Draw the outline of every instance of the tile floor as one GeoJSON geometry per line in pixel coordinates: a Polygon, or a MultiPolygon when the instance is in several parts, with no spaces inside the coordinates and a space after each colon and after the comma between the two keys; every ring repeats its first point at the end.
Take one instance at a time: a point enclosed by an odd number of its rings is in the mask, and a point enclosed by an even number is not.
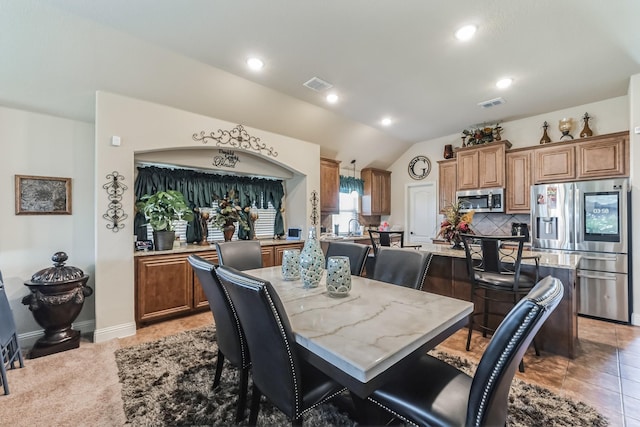
{"type": "MultiPolygon", "coordinates": [[[[525,357],[525,373],[518,372],[516,376],[528,382],[540,385],[562,395],[590,404],[608,418],[612,427],[640,427],[640,328],[579,317],[579,355],[573,360],[545,353],[538,357],[530,350],[525,357]]],[[[140,329],[135,336],[119,340],[122,346],[128,346],[157,339],[177,332],[212,324],[212,316],[210,312],[198,314],[156,324],[140,329]]],[[[471,351],[465,352],[466,336],[466,328],[459,331],[440,345],[439,348],[448,352],[477,361],[488,343],[488,338],[482,338],[481,333],[474,333],[471,351]]]]}

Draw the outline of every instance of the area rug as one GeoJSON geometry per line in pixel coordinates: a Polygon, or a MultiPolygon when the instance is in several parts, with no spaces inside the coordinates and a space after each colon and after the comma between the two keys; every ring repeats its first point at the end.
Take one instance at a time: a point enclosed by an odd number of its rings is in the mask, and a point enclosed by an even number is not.
{"type": "MultiPolygon", "coordinates": [[[[182,425],[202,425],[225,426],[234,425],[238,376],[238,371],[226,363],[219,388],[212,390],[217,353],[214,327],[208,327],[185,332],[156,341],[116,351],[116,360],[122,385],[122,398],[128,423],[135,426],[182,425]]],[[[514,379],[509,397],[508,426],[607,426],[607,420],[590,406],[561,397],[546,389],[514,379]]],[[[323,404],[304,416],[304,426],[352,426],[356,425],[347,412],[331,404],[323,404]]],[[[266,426],[291,425],[286,416],[263,399],[257,425],[266,426]]],[[[439,352],[433,354],[471,375],[476,366],[465,359],[439,352]]],[[[246,425],[248,416],[241,424],[246,425]]]]}

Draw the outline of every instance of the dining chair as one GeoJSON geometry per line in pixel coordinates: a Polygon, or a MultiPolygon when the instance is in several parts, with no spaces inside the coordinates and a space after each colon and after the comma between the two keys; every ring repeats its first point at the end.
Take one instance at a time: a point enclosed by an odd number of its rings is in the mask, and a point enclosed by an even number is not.
{"type": "Polygon", "coordinates": [[[355,243],[345,242],[329,242],[325,257],[325,268],[330,256],[347,256],[350,262],[351,274],[361,276],[363,272],[364,266],[370,249],[369,246],[355,243]]]}
{"type": "Polygon", "coordinates": [[[397,248],[380,247],[377,254],[372,279],[419,290],[422,290],[423,286],[432,258],[432,252],[410,250],[397,248]]]}
{"type": "MultiPolygon", "coordinates": [[[[477,309],[469,318],[466,348],[469,352],[473,328],[479,328],[485,337],[489,333],[494,333],[495,327],[490,324],[490,318],[502,318],[505,314],[495,309],[496,306],[503,306],[507,303],[513,306],[533,288],[539,279],[538,257],[531,257],[535,262],[535,277],[531,277],[521,274],[524,243],[527,237],[521,236],[485,236],[466,234],[461,234],[465,250],[467,270],[471,283],[471,300],[477,309]],[[482,324],[476,324],[474,318],[482,316],[482,324]]],[[[535,353],[540,355],[534,338],[533,342],[535,353]]],[[[519,370],[524,371],[523,363],[519,370]]]]}
{"type": "Polygon", "coordinates": [[[533,337],[560,302],[563,295],[563,285],[559,280],[548,275],[538,283],[504,318],[484,352],[473,377],[430,355],[423,355],[414,367],[408,369],[407,373],[382,386],[367,399],[405,423],[422,426],[506,426],[509,390],[517,367],[533,337]]]}
{"type": "Polygon", "coordinates": [[[189,255],[188,261],[192,267],[204,291],[213,314],[216,332],[216,339],[218,347],[216,369],[214,377],[213,388],[219,386],[225,358],[233,366],[237,367],[240,371],[238,401],[236,411],[236,422],[240,422],[244,417],[244,411],[246,404],[246,398],[248,386],[248,379],[251,362],[246,340],[233,304],[220,283],[215,272],[216,266],[208,261],[196,255],[189,255]]]}
{"type": "Polygon", "coordinates": [[[388,231],[368,230],[374,254],[377,255],[377,249],[380,247],[389,247],[393,246],[400,247],[404,247],[404,231],[388,231]],[[399,238],[398,242],[393,238],[399,238]]]}
{"type": "Polygon", "coordinates": [[[293,425],[301,425],[305,413],[316,406],[340,394],[345,388],[302,359],[298,354],[296,341],[287,316],[280,299],[270,283],[248,275],[228,266],[221,266],[216,269],[216,273],[235,306],[243,329],[245,333],[252,359],[251,371],[253,383],[251,408],[249,424],[255,426],[262,394],[290,419],[293,425]]]}
{"type": "Polygon", "coordinates": [[[16,328],[10,305],[7,297],[1,271],[0,273],[0,354],[1,358],[0,363],[0,375],[1,383],[3,387],[5,395],[9,395],[9,387],[6,374],[7,367],[14,369],[17,360],[20,368],[24,367],[23,359],[20,347],[17,338],[16,328]]]}
{"type": "Polygon", "coordinates": [[[261,246],[259,240],[237,240],[239,241],[221,242],[215,242],[215,245],[219,260],[219,265],[226,265],[242,271],[251,269],[262,268],[263,264],[261,246]]]}

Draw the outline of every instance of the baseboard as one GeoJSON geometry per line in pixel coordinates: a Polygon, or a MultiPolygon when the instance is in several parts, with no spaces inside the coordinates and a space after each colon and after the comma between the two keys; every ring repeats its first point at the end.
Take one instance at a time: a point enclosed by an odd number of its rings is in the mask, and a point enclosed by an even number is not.
{"type": "MultiPolygon", "coordinates": [[[[31,348],[36,342],[40,337],[44,336],[44,330],[38,330],[24,333],[18,335],[18,338],[21,348],[31,348]]],[[[72,323],[72,328],[75,330],[80,330],[83,334],[92,333],[95,329],[95,320],[89,320],[72,323]]]]}
{"type": "Polygon", "coordinates": [[[108,341],[112,339],[125,337],[135,335],[136,333],[136,326],[135,322],[131,322],[106,328],[98,329],[94,330],[94,342],[98,343],[108,341]]]}
{"type": "Polygon", "coordinates": [[[640,314],[634,313],[633,313],[631,317],[631,324],[635,326],[640,326],[640,314]]]}

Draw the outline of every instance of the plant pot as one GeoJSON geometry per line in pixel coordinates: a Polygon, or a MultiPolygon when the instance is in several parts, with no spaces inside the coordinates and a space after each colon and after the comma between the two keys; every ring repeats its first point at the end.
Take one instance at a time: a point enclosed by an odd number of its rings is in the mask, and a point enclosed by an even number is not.
{"type": "Polygon", "coordinates": [[[175,238],[175,231],[153,231],[154,244],[155,250],[169,250],[173,249],[173,245],[175,238]]]}
{"type": "Polygon", "coordinates": [[[234,233],[235,231],[235,226],[233,222],[228,222],[223,228],[223,233],[225,241],[231,241],[234,233]]]}

